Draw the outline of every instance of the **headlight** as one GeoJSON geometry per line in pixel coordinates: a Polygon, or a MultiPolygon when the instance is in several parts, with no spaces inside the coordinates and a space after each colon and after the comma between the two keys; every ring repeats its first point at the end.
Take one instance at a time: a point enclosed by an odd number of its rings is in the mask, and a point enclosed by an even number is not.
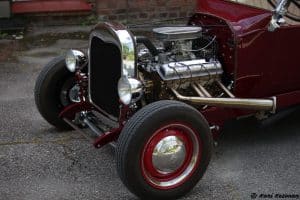
{"type": "Polygon", "coordinates": [[[118,85],[118,93],[121,101],[126,105],[130,104],[132,101],[133,94],[139,94],[138,97],[140,97],[142,92],[142,86],[141,82],[135,79],[122,76],[119,80],[118,85]]]}
{"type": "Polygon", "coordinates": [[[71,72],[75,72],[76,69],[81,67],[81,65],[82,65],[86,62],[86,58],[83,52],[76,50],[69,50],[66,55],[65,60],[66,65],[69,71],[71,72]]]}

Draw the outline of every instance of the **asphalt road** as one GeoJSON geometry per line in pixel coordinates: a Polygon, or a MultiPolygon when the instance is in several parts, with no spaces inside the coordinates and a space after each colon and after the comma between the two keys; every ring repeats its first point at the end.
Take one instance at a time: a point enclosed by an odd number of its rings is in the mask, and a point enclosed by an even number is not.
{"type": "MultiPolygon", "coordinates": [[[[106,147],[99,150],[94,149],[86,140],[75,132],[59,132],[44,121],[39,114],[34,104],[33,91],[34,83],[38,73],[43,65],[52,58],[62,53],[70,47],[85,48],[87,44],[87,40],[62,39],[47,45],[38,45],[22,50],[14,49],[12,55],[0,63],[0,199],[34,199],[47,199],[51,200],[60,199],[137,199],[128,192],[119,179],[116,171],[113,149],[106,147]]],[[[253,120],[247,119],[231,122],[227,124],[218,145],[215,149],[211,163],[204,177],[190,194],[182,199],[251,199],[251,194],[256,192],[258,200],[260,194],[268,194],[272,195],[279,194],[300,194],[300,112],[296,112],[287,118],[267,128],[259,128],[253,120]]]]}

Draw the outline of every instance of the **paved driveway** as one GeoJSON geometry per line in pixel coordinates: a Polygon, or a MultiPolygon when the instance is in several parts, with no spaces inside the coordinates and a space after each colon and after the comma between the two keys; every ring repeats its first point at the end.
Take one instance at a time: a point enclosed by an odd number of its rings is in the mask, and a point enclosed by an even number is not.
{"type": "MultiPolygon", "coordinates": [[[[114,153],[112,149],[107,147],[96,151],[86,140],[75,132],[59,132],[44,121],[39,114],[34,104],[33,91],[34,83],[38,73],[43,65],[50,59],[62,53],[70,47],[86,48],[87,40],[67,39],[54,40],[48,44],[42,42],[48,39],[38,37],[36,42],[28,48],[21,48],[13,49],[13,53],[0,62],[0,199],[110,199],[137,199],[129,193],[118,178],[115,168],[114,153]]],[[[251,193],[264,194],[300,194],[300,123],[300,112],[296,112],[291,116],[266,129],[259,128],[253,120],[247,119],[231,122],[227,124],[220,141],[214,152],[212,161],[207,172],[202,180],[197,186],[185,199],[250,199],[251,193]]]]}

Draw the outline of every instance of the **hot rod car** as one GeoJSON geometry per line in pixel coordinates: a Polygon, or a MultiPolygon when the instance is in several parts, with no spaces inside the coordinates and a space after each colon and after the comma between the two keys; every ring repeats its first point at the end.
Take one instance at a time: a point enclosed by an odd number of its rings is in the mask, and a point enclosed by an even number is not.
{"type": "Polygon", "coordinates": [[[281,0],[273,12],[224,0],[199,0],[199,10],[189,20],[186,26],[159,27],[152,30],[156,40],[155,44],[146,36],[136,36],[122,24],[109,22],[97,24],[90,33],[89,46],[87,53],[72,49],[63,57],[56,58],[44,67],[37,79],[35,90],[35,99],[38,110],[49,123],[60,129],[74,129],[91,139],[96,149],[110,143],[116,147],[117,171],[124,185],[138,197],[155,199],[180,197],[190,191],[202,177],[210,161],[214,140],[227,120],[250,115],[256,116],[260,120],[264,120],[300,103],[300,65],[298,60],[300,43],[300,26],[285,24],[284,17],[289,0],[281,0]]]}

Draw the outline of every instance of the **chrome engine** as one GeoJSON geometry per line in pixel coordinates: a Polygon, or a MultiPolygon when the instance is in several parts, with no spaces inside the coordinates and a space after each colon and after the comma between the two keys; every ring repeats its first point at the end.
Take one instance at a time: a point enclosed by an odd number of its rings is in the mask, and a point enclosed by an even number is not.
{"type": "Polygon", "coordinates": [[[171,62],[166,64],[160,64],[157,66],[159,75],[160,75],[163,80],[174,80],[184,78],[205,77],[209,76],[210,78],[214,78],[219,75],[223,73],[222,67],[220,62],[218,61],[214,61],[206,62],[205,59],[197,59],[193,60],[175,62],[171,62]]]}
{"type": "Polygon", "coordinates": [[[158,40],[157,45],[161,46],[155,55],[147,49],[140,49],[138,56],[140,66],[148,72],[157,72],[163,81],[182,82],[197,82],[199,83],[203,81],[207,82],[211,80],[219,79],[220,75],[223,74],[222,66],[216,57],[217,47],[216,38],[202,34],[202,27],[192,27],[188,26],[186,27],[165,27],[153,29],[154,37],[158,40]]]}
{"type": "MultiPolygon", "coordinates": [[[[200,27],[193,26],[169,27],[161,27],[153,30],[153,36],[151,40],[145,36],[135,36],[124,26],[120,24],[106,23],[99,23],[91,33],[90,40],[88,72],[88,99],[101,111],[112,118],[116,119],[120,114],[120,101],[125,105],[133,105],[140,106],[142,100],[144,104],[163,99],[170,99],[175,98],[174,93],[171,89],[177,89],[185,95],[196,95],[200,89],[204,91],[203,94],[212,93],[205,96],[219,96],[223,94],[222,90],[215,88],[216,82],[220,81],[223,74],[223,68],[221,63],[217,58],[217,43],[216,36],[209,34],[200,27]]],[[[231,84],[227,82],[226,87],[231,84]]]]}

